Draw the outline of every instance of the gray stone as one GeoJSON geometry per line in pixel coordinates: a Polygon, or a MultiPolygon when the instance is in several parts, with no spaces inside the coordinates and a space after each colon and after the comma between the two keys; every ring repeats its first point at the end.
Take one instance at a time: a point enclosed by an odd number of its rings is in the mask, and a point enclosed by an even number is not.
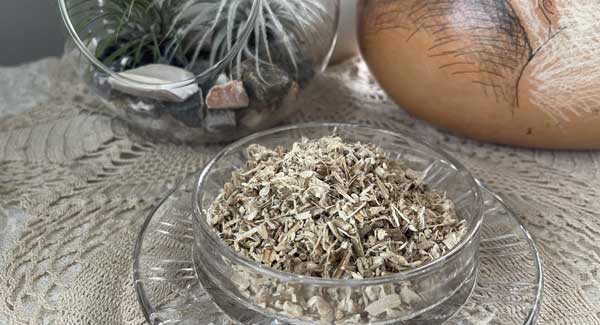
{"type": "Polygon", "coordinates": [[[197,94],[186,101],[182,103],[169,103],[162,108],[161,113],[170,115],[171,116],[178,121],[189,127],[196,128],[200,128],[203,126],[204,116],[204,102],[201,89],[197,94]]]}
{"type": "Polygon", "coordinates": [[[218,85],[223,85],[229,82],[229,79],[226,74],[222,73],[217,77],[215,84],[218,85]]]}
{"type": "Polygon", "coordinates": [[[290,58],[289,54],[285,48],[286,47],[277,46],[283,43],[273,42],[273,47],[271,52],[273,61],[281,70],[285,71],[290,78],[295,80],[303,88],[315,75],[315,74],[321,67],[307,56],[301,55],[299,51],[296,52],[295,65],[290,58]]]}
{"type": "Polygon", "coordinates": [[[301,61],[297,62],[298,67],[296,71],[295,69],[293,74],[296,81],[302,88],[306,86],[315,76],[316,72],[321,67],[315,66],[314,61],[306,59],[301,61]]]}
{"type": "Polygon", "coordinates": [[[205,122],[207,131],[214,133],[218,133],[230,131],[234,131],[237,126],[236,113],[234,110],[207,110],[205,122]]]}
{"type": "Polygon", "coordinates": [[[254,61],[245,61],[242,66],[242,80],[251,101],[254,102],[271,103],[279,100],[287,94],[293,82],[285,71],[273,65],[262,64],[258,68],[260,71],[260,76],[254,61]]]}
{"type": "Polygon", "coordinates": [[[261,129],[264,125],[268,125],[271,120],[281,118],[292,112],[296,106],[300,95],[300,90],[299,86],[296,82],[292,82],[286,94],[276,100],[267,103],[263,102],[258,102],[252,103],[249,109],[244,111],[240,118],[240,123],[243,127],[255,130],[261,129]],[[276,117],[272,114],[279,114],[276,117]]]}

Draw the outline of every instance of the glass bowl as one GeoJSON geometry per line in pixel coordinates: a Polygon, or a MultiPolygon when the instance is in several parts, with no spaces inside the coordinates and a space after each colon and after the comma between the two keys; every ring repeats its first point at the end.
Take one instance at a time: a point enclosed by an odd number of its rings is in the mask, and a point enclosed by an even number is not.
{"type": "Polygon", "coordinates": [[[340,0],[58,0],[64,23],[71,37],[65,51],[78,53],[76,61],[81,77],[103,101],[105,110],[127,122],[131,127],[156,141],[165,140],[189,143],[230,141],[272,126],[302,107],[303,92],[310,88],[318,73],[322,72],[330,59],[336,41],[340,0]]]}
{"type": "MultiPolygon", "coordinates": [[[[218,285],[210,284],[202,270],[196,268],[193,259],[192,198],[197,176],[191,176],[167,193],[148,214],[140,230],[134,252],[133,278],[140,307],[149,324],[226,325],[234,324],[271,325],[280,323],[249,310],[227,295],[218,285]]],[[[484,204],[484,220],[482,224],[479,252],[480,261],[475,288],[470,292],[463,290],[468,297],[466,302],[458,295],[415,319],[401,324],[422,325],[442,324],[453,325],[482,324],[535,324],[542,307],[544,280],[541,260],[535,243],[515,212],[496,194],[480,183],[484,204]],[[448,311],[453,311],[461,309],[448,319],[448,311]]]]}
{"type": "Polygon", "coordinates": [[[275,320],[293,324],[319,323],[336,324],[356,324],[360,323],[385,324],[401,321],[412,320],[450,300],[455,308],[444,308],[438,316],[448,318],[454,314],[468,297],[474,286],[479,265],[480,230],[483,218],[483,205],[479,186],[467,170],[458,162],[440,150],[407,135],[360,126],[336,124],[307,124],[276,129],[256,134],[239,141],[224,149],[206,166],[198,180],[193,197],[194,260],[197,272],[206,275],[201,277],[204,287],[217,287],[240,306],[254,313],[253,320],[275,320]],[[220,193],[225,183],[247,160],[245,149],[251,144],[258,144],[270,147],[282,146],[289,147],[303,138],[316,139],[334,134],[349,142],[373,143],[390,154],[391,158],[401,160],[414,170],[421,173],[423,181],[432,188],[445,193],[455,203],[457,214],[466,221],[467,231],[460,243],[446,255],[430,263],[408,271],[384,277],[358,280],[338,280],[301,276],[271,269],[239,255],[221,241],[208,223],[206,211],[220,193]]]}

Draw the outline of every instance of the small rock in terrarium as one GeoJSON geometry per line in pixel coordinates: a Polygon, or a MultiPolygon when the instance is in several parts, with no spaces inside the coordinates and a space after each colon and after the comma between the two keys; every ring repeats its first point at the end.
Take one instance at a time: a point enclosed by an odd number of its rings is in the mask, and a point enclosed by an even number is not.
{"type": "Polygon", "coordinates": [[[204,100],[201,91],[200,91],[183,103],[167,103],[161,106],[159,113],[168,115],[181,122],[186,126],[196,128],[202,127],[204,122],[206,113],[203,107],[204,100]]]}
{"type": "Polygon", "coordinates": [[[181,102],[185,101],[198,92],[199,88],[197,83],[193,82],[181,87],[170,87],[163,89],[154,89],[148,88],[171,83],[179,83],[189,81],[195,78],[194,74],[184,69],[172,66],[161,64],[150,64],[141,67],[121,72],[118,75],[123,79],[118,79],[111,77],[108,80],[113,88],[124,93],[136,96],[143,97],[172,102],[181,102]]]}
{"type": "Polygon", "coordinates": [[[207,109],[234,109],[245,108],[249,106],[249,99],[243,84],[241,81],[233,80],[234,81],[229,81],[223,84],[215,84],[209,91],[206,99],[207,109]]]}
{"type": "Polygon", "coordinates": [[[268,118],[272,114],[276,114],[278,110],[285,109],[289,107],[295,107],[297,101],[299,100],[300,88],[296,82],[292,82],[289,87],[285,96],[283,97],[278,96],[269,98],[272,100],[266,102],[260,101],[254,101],[251,105],[251,109],[241,112],[240,123],[246,127],[251,128],[256,128],[265,122],[264,120],[268,118]]]}
{"type": "MultiPolygon", "coordinates": [[[[204,103],[198,103],[198,108],[205,111],[200,114],[189,114],[189,108],[168,115],[175,118],[183,126],[195,128],[199,136],[218,129],[220,134],[228,133],[235,138],[271,125],[295,109],[280,109],[281,105],[294,105],[295,101],[288,100],[290,92],[303,89],[323,65],[335,38],[337,1],[331,0],[193,0],[188,1],[158,0],[61,0],[71,4],[67,7],[76,32],[87,46],[84,50],[91,52],[103,65],[112,71],[125,79],[95,73],[94,78],[107,78],[113,91],[108,93],[109,98],[137,97],[167,102],[181,102],[187,107],[196,93],[204,93],[204,103]],[[237,111],[213,115],[212,110],[237,111]],[[147,88],[148,84],[161,86],[147,88]],[[196,79],[190,84],[184,81],[196,79]]],[[[127,119],[133,119],[137,116],[126,111],[119,114],[127,119]]],[[[161,110],[174,106],[156,104],[156,108],[161,110]]]]}
{"type": "Polygon", "coordinates": [[[235,111],[229,110],[208,110],[206,117],[206,127],[208,131],[216,133],[223,132],[231,129],[237,127],[237,122],[236,115],[235,111]]]}
{"type": "Polygon", "coordinates": [[[251,61],[246,61],[242,66],[242,75],[241,79],[251,98],[256,101],[263,103],[270,103],[285,96],[290,88],[293,82],[286,72],[283,70],[271,65],[265,65],[261,68],[257,68],[255,62],[251,61]]]}

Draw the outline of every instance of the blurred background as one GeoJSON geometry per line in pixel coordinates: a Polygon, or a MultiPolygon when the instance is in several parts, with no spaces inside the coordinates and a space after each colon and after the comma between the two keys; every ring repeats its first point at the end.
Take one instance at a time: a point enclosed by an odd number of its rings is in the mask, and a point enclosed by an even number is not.
{"type": "Polygon", "coordinates": [[[62,53],[66,32],[62,24],[56,0],[0,0],[0,46],[0,66],[15,65],[48,56],[57,56],[62,53]]]}

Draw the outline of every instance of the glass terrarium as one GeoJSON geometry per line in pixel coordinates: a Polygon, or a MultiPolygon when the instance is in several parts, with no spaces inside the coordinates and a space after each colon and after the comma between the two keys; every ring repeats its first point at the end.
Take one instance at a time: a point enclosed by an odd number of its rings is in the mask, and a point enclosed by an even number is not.
{"type": "Polygon", "coordinates": [[[74,44],[80,52],[78,63],[82,77],[103,100],[107,109],[130,124],[133,128],[160,139],[193,143],[229,141],[274,125],[301,107],[302,92],[308,89],[315,76],[325,68],[335,43],[340,0],[58,0],[64,21],[74,44]]]}

